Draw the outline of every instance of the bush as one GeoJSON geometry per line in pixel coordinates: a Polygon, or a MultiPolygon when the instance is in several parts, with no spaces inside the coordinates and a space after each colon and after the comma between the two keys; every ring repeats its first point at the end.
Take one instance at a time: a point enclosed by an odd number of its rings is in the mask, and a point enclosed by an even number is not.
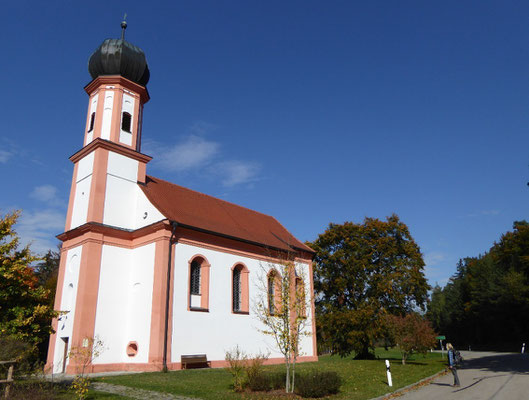
{"type": "Polygon", "coordinates": [[[255,375],[250,379],[248,379],[247,383],[247,387],[252,391],[270,391],[272,388],[270,376],[270,374],[266,373],[260,373],[255,375]]]}
{"type": "Polygon", "coordinates": [[[263,354],[259,353],[251,359],[247,361],[246,366],[247,386],[251,388],[252,387],[261,386],[264,384],[262,374],[263,376],[263,366],[264,362],[268,359],[268,356],[263,354]]]}
{"type": "Polygon", "coordinates": [[[273,373],[269,373],[269,377],[272,390],[285,389],[286,373],[287,372],[275,372],[273,373]]]}
{"type": "MultiPolygon", "coordinates": [[[[64,399],[67,394],[68,385],[64,383],[51,382],[42,380],[29,379],[31,380],[23,380],[15,381],[11,387],[9,399],[14,400],[39,400],[64,399]]],[[[3,390],[0,390],[0,395],[3,395],[3,390]]]]}
{"type": "MultiPolygon", "coordinates": [[[[23,376],[31,373],[41,367],[36,356],[36,348],[30,344],[13,337],[7,336],[0,336],[0,361],[10,361],[14,360],[18,362],[14,365],[14,373],[15,377],[23,376]]],[[[5,376],[0,379],[5,379],[8,367],[7,364],[0,367],[0,375],[5,376]]]]}
{"type": "Polygon", "coordinates": [[[247,380],[246,387],[253,391],[266,391],[284,389],[285,385],[286,373],[284,372],[262,372],[251,376],[253,377],[247,380]]]}
{"type": "Polygon", "coordinates": [[[295,388],[295,392],[302,397],[307,398],[307,397],[316,398],[338,393],[340,387],[342,383],[340,376],[336,372],[332,371],[320,372],[314,371],[302,374],[296,374],[295,388]]]}
{"type": "Polygon", "coordinates": [[[234,391],[238,392],[242,391],[243,387],[243,375],[246,368],[247,359],[247,355],[237,346],[235,348],[226,352],[225,358],[228,363],[227,369],[233,377],[233,387],[234,391]]]}

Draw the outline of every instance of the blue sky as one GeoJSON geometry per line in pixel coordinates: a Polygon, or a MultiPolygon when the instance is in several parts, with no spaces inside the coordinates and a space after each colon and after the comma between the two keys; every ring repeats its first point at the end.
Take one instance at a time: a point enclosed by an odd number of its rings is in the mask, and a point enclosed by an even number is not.
{"type": "Polygon", "coordinates": [[[88,102],[83,88],[89,81],[87,59],[106,37],[119,37],[121,17],[128,13],[127,39],[144,50],[152,73],[148,88],[151,98],[144,111],[143,151],[155,158],[148,166],[148,173],[274,216],[301,240],[314,240],[330,222],[362,221],[365,216],[382,218],[394,212],[407,224],[425,256],[428,281],[445,285],[460,258],[485,252],[515,220],[528,219],[529,143],[529,2],[519,1],[363,1],[245,1],[141,2],[137,1],[43,2],[23,1],[5,3],[0,17],[3,89],[0,99],[2,122],[0,129],[1,213],[17,208],[24,210],[17,228],[24,241],[32,240],[34,250],[43,251],[56,245],[55,235],[63,231],[73,165],[67,158],[81,147],[88,102]]]}

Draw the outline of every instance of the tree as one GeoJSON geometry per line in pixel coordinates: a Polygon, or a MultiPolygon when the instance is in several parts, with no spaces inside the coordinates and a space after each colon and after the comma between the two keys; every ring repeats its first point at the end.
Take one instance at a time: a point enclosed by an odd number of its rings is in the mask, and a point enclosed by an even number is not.
{"type": "Polygon", "coordinates": [[[322,330],[320,336],[326,339],[333,353],[345,356],[355,351],[357,358],[373,358],[369,350],[374,348],[374,341],[382,336],[384,317],[388,314],[403,315],[418,307],[424,310],[429,287],[424,276],[424,262],[419,247],[411,236],[406,225],[400,221],[397,215],[393,214],[384,221],[373,218],[366,218],[362,224],[347,222],[341,225],[332,223],[313,243],[306,243],[316,251],[315,262],[315,279],[314,284],[318,321],[318,325],[322,330]]]}
{"type": "Polygon", "coordinates": [[[286,259],[277,264],[270,263],[267,267],[263,266],[262,276],[258,280],[259,291],[254,308],[255,315],[266,327],[260,331],[266,335],[273,337],[277,348],[284,358],[287,373],[286,374],[285,389],[287,393],[293,393],[295,382],[295,370],[297,358],[300,354],[300,338],[311,334],[307,329],[309,322],[305,312],[310,308],[311,297],[306,295],[307,282],[305,273],[300,267],[296,268],[294,261],[286,259]]]}
{"type": "Polygon", "coordinates": [[[41,261],[35,266],[34,270],[36,275],[38,279],[39,285],[45,288],[50,290],[50,294],[49,299],[51,305],[55,304],[54,303],[55,294],[57,283],[59,269],[60,255],[60,245],[59,247],[59,251],[48,250],[47,253],[43,256],[41,261]]]}
{"type": "Polygon", "coordinates": [[[433,292],[427,315],[437,330],[459,346],[471,345],[475,348],[481,348],[504,350],[513,350],[526,340],[529,324],[528,319],[520,317],[529,314],[529,224],[524,221],[514,221],[513,230],[502,235],[499,242],[493,244],[489,251],[476,257],[469,257],[459,261],[456,272],[445,287],[433,292]]]}
{"type": "Polygon", "coordinates": [[[41,259],[30,252],[29,245],[19,249],[19,238],[13,228],[21,212],[16,211],[0,218],[0,335],[30,343],[34,348],[48,337],[52,331],[50,320],[57,315],[49,301],[50,291],[41,286],[31,264],[41,259]]]}
{"type": "Polygon", "coordinates": [[[388,315],[385,319],[395,343],[398,345],[402,355],[402,364],[404,365],[409,356],[414,353],[420,353],[424,354],[436,344],[436,336],[434,331],[429,322],[417,313],[411,313],[404,316],[388,315]]]}
{"type": "MultiPolygon", "coordinates": [[[[60,259],[60,252],[49,250],[43,257],[40,262],[37,263],[33,269],[38,280],[38,285],[42,287],[50,292],[47,303],[50,307],[54,307],[54,303],[57,285],[60,259]]],[[[38,345],[39,359],[44,360],[46,356],[49,345],[49,336],[38,345]]],[[[53,320],[49,319],[48,325],[51,326],[53,320]]]]}

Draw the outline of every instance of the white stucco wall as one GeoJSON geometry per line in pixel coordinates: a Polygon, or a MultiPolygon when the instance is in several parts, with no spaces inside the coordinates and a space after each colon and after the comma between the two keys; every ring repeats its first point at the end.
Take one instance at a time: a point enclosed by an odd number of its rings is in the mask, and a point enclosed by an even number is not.
{"type": "Polygon", "coordinates": [[[91,180],[92,176],[90,174],[89,176],[80,181],[75,184],[75,191],[73,208],[72,213],[72,217],[71,224],[69,229],[73,229],[85,223],[87,219],[87,215],[90,195],[91,184],[91,180]]]}
{"type": "Polygon", "coordinates": [[[136,229],[164,219],[166,218],[150,203],[137,183],[138,161],[113,152],[109,152],[105,201],[103,223],[107,225],[128,229],[136,229]]]}
{"type": "MultiPolygon", "coordinates": [[[[265,276],[271,265],[255,259],[178,243],[175,248],[173,322],[172,353],[172,362],[180,362],[181,354],[206,354],[209,360],[224,360],[226,351],[232,349],[237,345],[246,353],[255,354],[259,352],[270,353],[271,358],[282,357],[275,347],[273,338],[264,335],[257,330],[263,327],[256,317],[252,309],[260,292],[258,281],[263,275],[265,276]],[[197,254],[204,256],[211,265],[210,269],[209,312],[187,311],[189,273],[188,261],[197,254]],[[234,264],[243,262],[249,270],[250,315],[232,314],[232,303],[231,290],[232,280],[231,269],[234,264]]],[[[301,346],[303,355],[313,356],[312,336],[302,337],[301,346]]],[[[310,308],[307,312],[308,318],[308,330],[311,330],[310,308]]],[[[308,265],[303,264],[306,276],[308,277],[308,265]]],[[[310,284],[306,282],[307,296],[310,291],[310,284]]]]}
{"type": "MultiPolygon", "coordinates": [[[[62,289],[62,293],[60,307],[60,311],[68,311],[68,313],[60,317],[58,321],[53,369],[55,373],[62,372],[64,349],[64,342],[62,338],[71,338],[73,327],[73,323],[75,315],[75,309],[78,285],[80,263],[82,252],[82,246],[78,246],[67,251],[62,257],[66,257],[65,276],[62,289]]],[[[71,347],[71,340],[69,344],[71,347]]]]}
{"type": "Polygon", "coordinates": [[[86,221],[90,195],[91,183],[91,179],[93,171],[94,161],[94,152],[91,152],[80,160],[78,163],[77,174],[75,179],[74,190],[75,190],[73,207],[72,212],[72,217],[70,225],[67,229],[72,229],[85,223],[86,221]]]}
{"type": "Polygon", "coordinates": [[[93,139],[93,135],[94,131],[93,130],[89,132],[88,131],[88,130],[90,126],[91,117],[92,113],[96,112],[97,108],[98,98],[98,93],[96,93],[90,100],[89,110],[88,117],[86,125],[86,129],[87,133],[86,137],[86,141],[85,145],[89,144],[93,139]]]}
{"type": "Polygon", "coordinates": [[[111,125],[112,121],[112,116],[114,97],[114,90],[106,90],[104,94],[104,106],[102,123],[101,138],[109,140],[110,138],[111,125]]]}
{"type": "Polygon", "coordinates": [[[102,340],[104,349],[95,364],[131,362],[136,363],[148,363],[154,268],[155,244],[152,243],[135,249],[129,249],[105,245],[103,247],[95,326],[95,336],[102,340]],[[138,354],[134,357],[127,356],[126,347],[129,342],[136,342],[138,346],[138,354]]]}
{"type": "Polygon", "coordinates": [[[135,124],[134,122],[135,118],[134,111],[134,105],[135,101],[134,97],[133,97],[125,93],[123,93],[122,108],[121,118],[123,118],[123,112],[128,112],[131,116],[131,132],[127,132],[121,129],[121,123],[120,126],[120,139],[119,137],[120,142],[128,145],[132,145],[132,132],[134,129],[135,124]]]}
{"type": "Polygon", "coordinates": [[[136,184],[136,189],[137,193],[134,228],[137,229],[165,219],[165,216],[155,207],[152,204],[147,198],[141,189],[136,184]]]}

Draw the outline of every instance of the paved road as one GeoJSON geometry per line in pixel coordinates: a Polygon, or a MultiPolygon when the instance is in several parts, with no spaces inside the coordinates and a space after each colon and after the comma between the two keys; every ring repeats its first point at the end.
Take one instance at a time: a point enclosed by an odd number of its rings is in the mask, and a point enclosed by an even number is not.
{"type": "Polygon", "coordinates": [[[450,386],[454,383],[452,373],[438,378],[428,385],[405,394],[397,399],[402,400],[448,400],[452,399],[463,400],[529,400],[529,354],[498,353],[488,352],[460,352],[465,360],[463,367],[457,371],[462,386],[457,388],[450,386]]]}

